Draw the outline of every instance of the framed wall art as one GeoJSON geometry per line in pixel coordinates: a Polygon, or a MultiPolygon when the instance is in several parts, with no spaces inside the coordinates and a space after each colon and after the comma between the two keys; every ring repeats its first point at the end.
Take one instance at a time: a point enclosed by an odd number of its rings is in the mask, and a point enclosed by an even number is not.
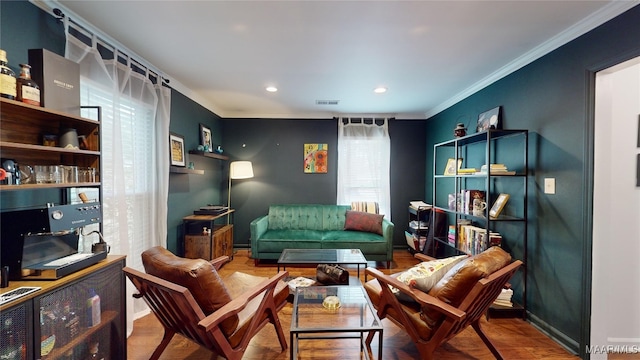
{"type": "Polygon", "coordinates": [[[186,164],[185,152],[184,137],[180,135],[174,133],[170,133],[170,138],[169,136],[170,144],[170,165],[184,167],[186,164]]]}
{"type": "Polygon", "coordinates": [[[304,173],[328,173],[328,149],[328,144],[304,144],[304,173]]]}
{"type": "Polygon", "coordinates": [[[498,217],[501,212],[506,204],[510,196],[509,194],[501,193],[496,200],[492,206],[489,212],[489,217],[494,218],[498,217]]]}
{"type": "Polygon", "coordinates": [[[482,113],[479,115],[477,125],[477,132],[485,131],[491,129],[501,129],[501,107],[499,106],[497,107],[482,113]]]}
{"type": "Polygon", "coordinates": [[[205,152],[213,152],[212,135],[211,129],[203,124],[199,124],[200,134],[200,142],[203,147],[205,152]]]}
{"type": "Polygon", "coordinates": [[[449,158],[448,160],[443,174],[446,175],[455,175],[457,174],[457,170],[461,167],[463,159],[462,158],[458,158],[457,165],[456,164],[456,159],[452,158],[449,158]]]}

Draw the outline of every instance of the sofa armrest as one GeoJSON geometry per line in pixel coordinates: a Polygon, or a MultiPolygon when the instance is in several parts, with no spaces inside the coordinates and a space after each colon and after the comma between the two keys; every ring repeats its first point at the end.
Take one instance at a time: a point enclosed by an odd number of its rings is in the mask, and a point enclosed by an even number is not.
{"type": "Polygon", "coordinates": [[[267,231],[269,223],[268,214],[260,217],[253,220],[250,224],[251,244],[251,248],[256,250],[255,251],[259,250],[258,243],[258,241],[264,234],[267,231]]]}
{"type": "Polygon", "coordinates": [[[382,225],[382,234],[387,244],[387,259],[393,259],[393,242],[394,224],[387,219],[383,218],[382,225]]]}

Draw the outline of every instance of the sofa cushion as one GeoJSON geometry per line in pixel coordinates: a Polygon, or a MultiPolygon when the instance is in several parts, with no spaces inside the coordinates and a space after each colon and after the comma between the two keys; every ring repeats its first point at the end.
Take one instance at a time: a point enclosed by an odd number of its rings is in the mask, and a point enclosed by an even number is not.
{"type": "Polygon", "coordinates": [[[261,239],[266,240],[305,240],[318,241],[322,239],[324,235],[324,231],[314,230],[297,230],[291,229],[289,230],[282,229],[278,230],[269,230],[262,235],[261,239]]]}
{"type": "Polygon", "coordinates": [[[339,230],[344,227],[345,217],[345,212],[351,207],[348,205],[329,205],[307,204],[294,204],[292,205],[270,205],[268,215],[269,223],[268,228],[271,230],[317,230],[321,231],[332,230],[339,230]]]}
{"type": "MultiPolygon", "coordinates": [[[[487,276],[509,264],[512,256],[499,247],[494,246],[477,255],[463,260],[450,269],[436,285],[434,285],[428,293],[433,296],[455,307],[459,306],[478,280],[487,276]]],[[[430,327],[435,326],[442,319],[444,315],[426,306],[423,310],[423,320],[428,323],[430,327]]]]}
{"type": "MultiPolygon", "coordinates": [[[[187,288],[193,296],[205,315],[211,314],[232,300],[228,291],[214,267],[211,263],[203,259],[190,259],[179,257],[162,247],[157,246],[144,251],[141,255],[144,268],[147,273],[187,288]]],[[[226,335],[231,335],[236,329],[238,322],[238,316],[233,316],[224,321],[221,326],[226,335]]]]}
{"type": "Polygon", "coordinates": [[[383,215],[375,214],[364,212],[349,210],[346,211],[344,229],[356,231],[369,232],[377,234],[382,235],[382,225],[383,215]]]}

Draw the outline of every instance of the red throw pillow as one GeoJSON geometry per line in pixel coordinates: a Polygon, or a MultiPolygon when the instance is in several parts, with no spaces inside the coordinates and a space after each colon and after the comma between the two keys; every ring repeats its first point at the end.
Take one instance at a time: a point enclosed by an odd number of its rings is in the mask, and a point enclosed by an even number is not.
{"type": "Polygon", "coordinates": [[[382,225],[383,215],[357,211],[347,210],[346,213],[345,225],[344,230],[352,230],[356,231],[369,232],[377,234],[382,235],[382,225]]]}

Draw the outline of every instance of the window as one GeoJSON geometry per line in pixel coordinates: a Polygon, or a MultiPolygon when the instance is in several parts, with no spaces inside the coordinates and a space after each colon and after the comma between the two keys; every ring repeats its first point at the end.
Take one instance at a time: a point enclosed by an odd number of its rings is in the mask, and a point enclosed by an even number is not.
{"type": "Polygon", "coordinates": [[[381,213],[385,215],[387,219],[391,219],[390,194],[390,139],[388,131],[388,119],[367,119],[339,118],[338,153],[338,185],[337,204],[348,204],[358,201],[378,202],[381,213]]]}

